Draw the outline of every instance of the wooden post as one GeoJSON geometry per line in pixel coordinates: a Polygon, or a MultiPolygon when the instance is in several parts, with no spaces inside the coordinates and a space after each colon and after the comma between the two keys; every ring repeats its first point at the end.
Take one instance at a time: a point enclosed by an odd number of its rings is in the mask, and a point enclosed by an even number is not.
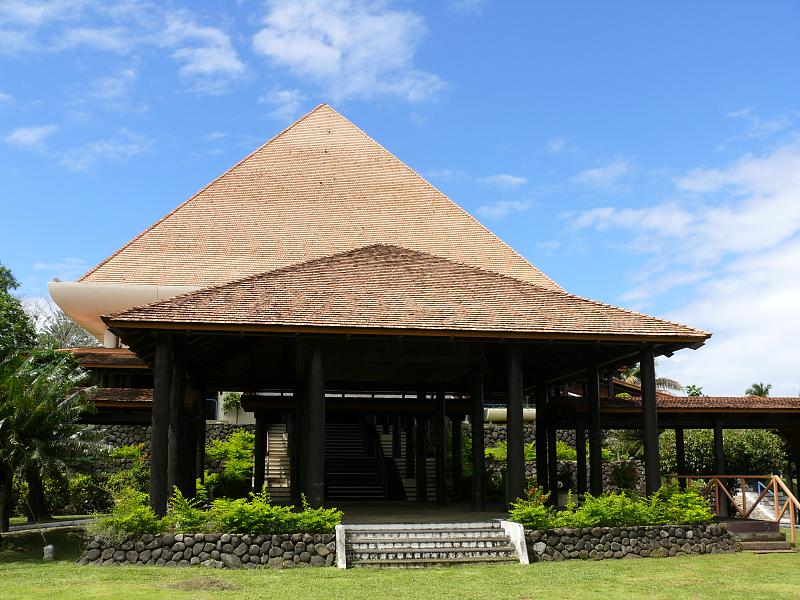
{"type": "Polygon", "coordinates": [[[318,507],[322,505],[324,500],[325,438],[325,388],[321,342],[317,340],[311,343],[307,375],[305,411],[303,415],[305,439],[305,476],[302,481],[307,500],[312,507],[318,507]]]}
{"type": "Polygon", "coordinates": [[[462,415],[451,415],[450,421],[451,425],[452,484],[452,492],[454,500],[461,500],[462,496],[462,474],[463,470],[462,457],[462,425],[463,419],[462,415]]]}
{"type": "Polygon", "coordinates": [[[577,462],[576,471],[576,490],[578,495],[582,495],[586,493],[587,487],[586,441],[586,429],[585,418],[579,415],[576,420],[576,458],[577,462]]]}
{"type": "MultiPolygon", "coordinates": [[[[676,428],[675,431],[676,455],[676,468],[679,476],[687,474],[686,470],[685,451],[685,443],[684,430],[681,428],[676,428]]],[[[679,477],[678,482],[680,490],[686,489],[686,479],[679,477]]]]}
{"type": "Polygon", "coordinates": [[[150,472],[149,489],[150,505],[158,516],[163,516],[166,512],[168,493],[168,480],[167,476],[169,433],[171,387],[173,357],[172,334],[158,333],[156,337],[155,357],[153,370],[154,380],[153,407],[151,411],[150,472]]]}
{"type": "Polygon", "coordinates": [[[415,477],[415,467],[414,422],[414,418],[408,415],[405,419],[405,472],[406,478],[411,478],[415,477]]]}
{"type": "Polygon", "coordinates": [[[475,370],[471,398],[471,411],[470,415],[472,452],[472,477],[471,510],[480,512],[485,510],[485,453],[484,442],[483,373],[479,367],[475,370]]]}
{"type": "MultiPolygon", "coordinates": [[[[416,438],[415,443],[416,463],[416,494],[418,502],[427,502],[427,455],[425,439],[426,435],[426,426],[425,417],[418,415],[415,427],[416,438]]],[[[420,393],[421,398],[425,399],[425,393],[420,393]]]]}
{"type": "Polygon", "coordinates": [[[195,467],[197,475],[202,483],[205,483],[205,458],[206,436],[206,427],[207,423],[206,416],[206,400],[208,393],[204,386],[201,390],[201,396],[198,409],[196,429],[195,428],[196,440],[196,465],[195,467]]]}
{"type": "Polygon", "coordinates": [[[586,385],[589,419],[589,491],[594,497],[603,493],[602,450],[602,433],[600,423],[599,378],[599,372],[596,365],[592,364],[587,368],[587,381],[586,385]]]}
{"type": "Polygon", "coordinates": [[[640,375],[642,395],[642,409],[644,448],[646,494],[650,495],[656,492],[660,486],[660,464],[658,440],[659,435],[656,400],[655,365],[654,354],[652,347],[647,347],[640,352],[640,375]]]}
{"type": "Polygon", "coordinates": [[[524,498],[525,492],[524,430],[523,425],[523,382],[521,350],[518,344],[510,344],[507,353],[507,420],[507,466],[508,488],[508,501],[512,502],[519,498],[524,498]]]}
{"type": "Polygon", "coordinates": [[[185,496],[184,481],[182,475],[182,455],[185,450],[185,420],[184,399],[186,387],[186,379],[185,370],[178,360],[174,360],[171,383],[168,437],[168,498],[177,486],[185,496]]]}
{"type": "MultiPolygon", "coordinates": [[[[725,465],[724,446],[723,431],[720,419],[717,417],[714,418],[713,435],[715,475],[725,475],[725,465]]],[[[722,517],[727,517],[729,513],[727,499],[717,491],[717,499],[718,515],[722,517]]]]}
{"type": "Polygon", "coordinates": [[[545,381],[541,380],[536,383],[535,390],[535,400],[536,412],[535,427],[536,435],[535,439],[536,455],[536,465],[537,485],[540,491],[544,492],[548,490],[548,462],[546,414],[547,416],[547,390],[545,381]]]}
{"type": "Polygon", "coordinates": [[[555,414],[555,404],[552,399],[548,401],[547,449],[548,478],[550,498],[550,504],[554,506],[558,506],[558,469],[557,446],[557,434],[555,414]]]}
{"type": "Polygon", "coordinates": [[[254,464],[253,487],[254,492],[259,493],[263,490],[265,482],[266,468],[267,423],[266,416],[263,411],[256,411],[255,418],[254,464]]]}
{"type": "Polygon", "coordinates": [[[299,420],[296,414],[288,413],[286,417],[287,441],[287,447],[289,458],[289,476],[290,494],[291,502],[296,505],[299,504],[301,487],[300,484],[301,471],[298,465],[299,461],[299,454],[300,446],[298,438],[299,420]]]}
{"type": "Polygon", "coordinates": [[[446,405],[445,392],[442,390],[438,390],[436,395],[435,404],[434,420],[435,454],[435,480],[436,504],[442,506],[446,504],[446,414],[445,415],[446,405]]]}

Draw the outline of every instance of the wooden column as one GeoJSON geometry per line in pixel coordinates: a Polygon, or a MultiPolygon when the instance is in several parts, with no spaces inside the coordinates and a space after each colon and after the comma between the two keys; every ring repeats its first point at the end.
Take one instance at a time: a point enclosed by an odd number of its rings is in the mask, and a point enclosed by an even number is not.
{"type": "Polygon", "coordinates": [[[407,416],[404,421],[405,425],[405,472],[406,478],[411,478],[415,477],[415,455],[414,432],[414,418],[411,416],[407,416]]]}
{"type": "Polygon", "coordinates": [[[586,452],[586,425],[584,416],[579,416],[576,420],[576,458],[577,462],[576,469],[576,491],[578,495],[582,495],[586,493],[587,489],[587,475],[586,452]]]}
{"type": "MultiPolygon", "coordinates": [[[[713,436],[714,460],[714,473],[716,475],[725,475],[724,436],[720,418],[714,417],[713,436]]],[[[718,511],[719,516],[727,517],[729,512],[727,498],[721,492],[720,497],[720,504],[718,511]]]]}
{"type": "Polygon", "coordinates": [[[159,333],[156,337],[155,354],[153,372],[154,380],[153,404],[151,413],[150,468],[149,493],[151,506],[157,515],[162,516],[166,513],[168,494],[168,480],[167,476],[171,388],[173,355],[172,338],[171,334],[159,333]]]}
{"type": "Polygon", "coordinates": [[[186,388],[186,379],[185,370],[178,360],[174,360],[171,383],[168,437],[168,497],[172,495],[175,487],[179,488],[182,493],[186,491],[183,487],[184,481],[182,470],[182,458],[185,451],[185,424],[186,414],[184,408],[184,400],[186,388]]]}
{"type": "Polygon", "coordinates": [[[446,411],[445,391],[439,390],[436,395],[433,426],[435,441],[435,483],[436,503],[441,506],[446,505],[446,411]]]}
{"type": "Polygon", "coordinates": [[[451,441],[452,467],[452,491],[454,500],[459,501],[462,497],[462,489],[463,485],[462,480],[463,467],[462,458],[462,429],[463,415],[451,415],[450,421],[451,423],[451,441]]]}
{"type": "Polygon", "coordinates": [[[485,464],[484,441],[483,374],[481,369],[476,369],[474,376],[473,387],[471,397],[472,408],[470,416],[472,451],[472,476],[471,509],[475,511],[485,511],[485,464]]]}
{"type": "MultiPolygon", "coordinates": [[[[416,422],[415,428],[416,438],[415,444],[416,462],[415,477],[416,475],[416,494],[418,502],[427,502],[427,467],[426,434],[426,424],[424,416],[418,416],[416,422]]],[[[425,394],[421,392],[420,397],[424,399],[425,394]]]]}
{"type": "Polygon", "coordinates": [[[600,422],[599,379],[599,373],[596,365],[592,364],[587,369],[587,379],[586,390],[589,418],[589,491],[594,497],[603,493],[602,452],[602,434],[600,422]]]}
{"type": "Polygon", "coordinates": [[[208,393],[206,389],[202,387],[199,408],[197,412],[197,421],[195,430],[196,438],[196,454],[195,458],[196,464],[195,466],[196,476],[200,479],[201,483],[205,483],[205,458],[206,436],[206,400],[208,393]]]}
{"type": "Polygon", "coordinates": [[[523,404],[523,383],[521,350],[518,344],[510,344],[507,351],[507,379],[506,383],[507,409],[507,462],[508,502],[524,497],[526,485],[524,455],[523,404]]]}
{"type": "Polygon", "coordinates": [[[305,469],[302,483],[307,500],[312,507],[322,506],[324,499],[325,439],[325,389],[322,348],[320,341],[312,341],[309,349],[305,403],[303,414],[305,441],[305,469]]]}
{"type": "Polygon", "coordinates": [[[197,419],[194,410],[194,403],[185,408],[185,429],[184,433],[185,447],[181,457],[185,495],[190,498],[194,498],[196,494],[196,480],[197,476],[196,471],[197,437],[196,431],[197,427],[197,419]]]}
{"type": "Polygon", "coordinates": [[[394,416],[392,419],[392,458],[396,460],[401,457],[401,447],[400,424],[400,417],[394,416]]]}
{"type": "Polygon", "coordinates": [[[536,383],[535,392],[536,417],[535,424],[536,435],[535,439],[536,455],[536,464],[537,484],[541,492],[545,492],[549,489],[548,480],[548,461],[547,438],[547,390],[545,382],[541,380],[536,383]]]}
{"type": "Polygon", "coordinates": [[[300,503],[301,483],[300,485],[301,472],[299,465],[300,444],[299,441],[299,420],[296,414],[288,413],[286,417],[287,441],[287,449],[289,460],[290,498],[292,503],[296,505],[300,503]]]}
{"type": "MultiPolygon", "coordinates": [[[[684,430],[681,428],[676,428],[675,431],[676,457],[676,469],[678,475],[686,475],[685,444],[684,430]]],[[[679,477],[678,482],[679,488],[682,490],[686,488],[686,480],[679,477]]]]}
{"type": "Polygon", "coordinates": [[[661,482],[658,438],[659,436],[656,399],[655,366],[654,353],[651,346],[642,350],[640,354],[640,375],[642,395],[642,408],[646,494],[651,495],[659,489],[661,482]]]}
{"type": "Polygon", "coordinates": [[[555,409],[554,401],[548,400],[548,407],[547,441],[548,488],[550,495],[550,504],[554,506],[558,505],[558,471],[557,448],[557,438],[556,421],[554,417],[555,409]]]}
{"type": "Polygon", "coordinates": [[[255,430],[254,453],[254,464],[253,491],[259,493],[262,491],[265,483],[266,467],[267,422],[266,415],[262,410],[255,413],[255,430]]]}

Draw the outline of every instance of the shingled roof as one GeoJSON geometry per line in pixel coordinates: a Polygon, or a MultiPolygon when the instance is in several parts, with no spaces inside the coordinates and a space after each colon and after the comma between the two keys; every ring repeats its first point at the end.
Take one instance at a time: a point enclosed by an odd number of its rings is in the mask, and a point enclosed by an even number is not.
{"type": "Polygon", "coordinates": [[[375,243],[394,244],[431,253],[552,289],[561,289],[475,219],[332,108],[323,104],[280,133],[80,278],[83,282],[210,286],[375,243]]]}
{"type": "Polygon", "coordinates": [[[209,326],[297,331],[317,328],[353,330],[376,333],[412,331],[421,334],[474,335],[481,334],[512,337],[598,339],[638,339],[695,343],[704,341],[710,334],[693,328],[578,297],[559,290],[550,289],[415,250],[378,244],[314,260],[125,311],[103,318],[109,326],[160,323],[192,324],[200,329],[209,326]]]}

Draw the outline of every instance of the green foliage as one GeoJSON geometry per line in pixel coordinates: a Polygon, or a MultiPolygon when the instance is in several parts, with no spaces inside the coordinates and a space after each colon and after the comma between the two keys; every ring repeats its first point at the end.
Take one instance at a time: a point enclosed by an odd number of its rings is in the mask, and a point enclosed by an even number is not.
{"type": "Polygon", "coordinates": [[[296,532],[313,533],[331,532],[341,522],[342,512],[334,508],[311,508],[303,497],[302,511],[296,513],[293,506],[281,506],[271,504],[267,493],[263,491],[257,494],[251,494],[249,499],[218,499],[213,502],[210,512],[210,520],[213,530],[232,533],[238,532],[259,533],[292,533],[296,532]]]}
{"type": "Polygon", "coordinates": [[[232,412],[237,415],[237,424],[238,422],[238,412],[241,406],[241,402],[242,394],[237,392],[226,392],[223,396],[222,403],[223,409],[223,413],[227,415],[232,412]]]}
{"type": "Polygon", "coordinates": [[[242,429],[231,434],[227,440],[214,440],[206,447],[206,455],[209,459],[222,461],[222,472],[218,474],[212,474],[206,477],[206,483],[212,496],[244,497],[248,492],[252,475],[255,435],[242,429]]]}
{"type": "MultiPolygon", "coordinates": [[[[724,451],[727,472],[746,475],[762,475],[771,473],[782,469],[786,455],[782,439],[777,434],[764,430],[724,430],[724,451]]],[[[714,474],[713,430],[686,430],[684,434],[685,441],[686,473],[680,474],[714,474]]],[[[668,474],[677,472],[674,430],[667,430],[659,437],[661,467],[662,473],[668,474]]]]}
{"type": "Polygon", "coordinates": [[[154,534],[161,532],[164,528],[164,524],[148,504],[148,495],[129,488],[119,491],[114,498],[114,505],[109,515],[99,515],[93,525],[87,527],[89,533],[101,536],[108,541],[118,543],[130,536],[148,533],[154,534]]]}
{"type": "Polygon", "coordinates": [[[687,385],[685,388],[686,395],[692,397],[696,397],[703,396],[702,386],[692,385],[687,385]]]}
{"type": "MultiPolygon", "coordinates": [[[[492,460],[503,463],[507,461],[507,442],[500,442],[496,445],[485,449],[485,455],[488,460],[492,460]]],[[[577,461],[577,451],[562,440],[557,440],[556,447],[557,460],[562,461],[577,461]]],[[[526,462],[530,462],[536,460],[536,454],[535,443],[524,445],[524,457],[526,462]]],[[[613,456],[607,449],[603,449],[603,460],[611,460],[613,456]]],[[[588,443],[587,445],[587,456],[588,454],[588,443]]]]}
{"type": "Polygon", "coordinates": [[[298,516],[297,527],[297,531],[305,533],[326,533],[334,531],[336,525],[341,524],[341,519],[343,514],[341,510],[334,508],[312,508],[308,503],[304,495],[301,495],[302,509],[298,516]]]}
{"type": "Polygon", "coordinates": [[[128,488],[147,493],[149,481],[149,469],[146,462],[145,444],[139,444],[119,447],[111,451],[111,458],[119,461],[130,462],[130,467],[119,469],[108,477],[107,485],[112,494],[128,488]]]}
{"type": "Polygon", "coordinates": [[[543,529],[589,527],[616,527],[672,524],[676,525],[701,524],[710,522],[714,516],[707,501],[695,490],[680,491],[676,488],[665,486],[649,498],[623,492],[615,493],[606,493],[596,497],[586,494],[581,505],[576,507],[570,496],[566,509],[558,512],[546,505],[547,495],[540,495],[512,503],[508,519],[519,523],[528,529],[543,529]]]}
{"type": "Polygon", "coordinates": [[[749,396],[768,397],[771,391],[772,385],[761,382],[762,383],[755,383],[746,390],[745,394],[749,396]]]}
{"type": "Polygon", "coordinates": [[[610,477],[613,484],[619,488],[627,490],[635,490],[638,482],[639,474],[635,463],[626,461],[614,461],[610,463],[610,477]]]}
{"type": "Polygon", "coordinates": [[[208,512],[202,509],[202,501],[199,499],[192,499],[184,497],[180,490],[176,487],[170,500],[166,516],[164,517],[162,525],[166,528],[173,531],[192,532],[200,532],[205,531],[208,525],[208,512]]]}
{"type": "Polygon", "coordinates": [[[69,503],[75,512],[81,514],[99,512],[107,512],[113,505],[113,499],[106,486],[102,478],[92,474],[78,474],[68,481],[69,503]]]}
{"type": "Polygon", "coordinates": [[[30,349],[36,344],[36,333],[34,325],[31,319],[24,309],[19,299],[12,295],[11,291],[17,288],[19,284],[10,271],[0,263],[0,362],[10,356],[30,349]]]}

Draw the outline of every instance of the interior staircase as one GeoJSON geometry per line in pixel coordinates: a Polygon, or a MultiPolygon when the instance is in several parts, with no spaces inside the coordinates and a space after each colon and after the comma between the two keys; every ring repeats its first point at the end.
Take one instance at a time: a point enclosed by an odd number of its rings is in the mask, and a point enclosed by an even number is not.
{"type": "Polygon", "coordinates": [[[375,452],[370,450],[364,436],[364,431],[359,424],[328,422],[326,426],[325,441],[325,463],[326,499],[333,501],[362,500],[380,500],[386,498],[386,488],[381,470],[380,459],[375,452]]]}
{"type": "MultiPolygon", "coordinates": [[[[417,501],[417,494],[416,477],[406,477],[405,463],[406,451],[406,433],[402,426],[399,430],[400,440],[400,455],[394,456],[392,452],[392,428],[394,425],[389,426],[388,433],[383,433],[383,425],[376,426],[384,456],[392,458],[400,475],[405,495],[407,501],[417,501]]],[[[435,501],[435,458],[429,456],[426,460],[426,478],[427,482],[426,491],[426,500],[431,501],[435,501]]]]}
{"type": "Polygon", "coordinates": [[[281,504],[290,504],[290,461],[288,451],[288,438],[285,424],[271,424],[267,430],[267,444],[265,474],[265,485],[272,501],[281,504]]]}
{"type": "Polygon", "coordinates": [[[358,525],[346,527],[345,544],[347,566],[381,568],[415,568],[464,564],[486,564],[519,563],[519,559],[509,537],[498,522],[480,522],[474,523],[379,525],[358,525]]]}
{"type": "Polygon", "coordinates": [[[780,530],[779,523],[770,521],[752,520],[741,520],[737,519],[726,522],[728,529],[737,539],[741,546],[742,550],[758,554],[795,552],[791,544],[787,541],[785,535],[780,530]]]}

